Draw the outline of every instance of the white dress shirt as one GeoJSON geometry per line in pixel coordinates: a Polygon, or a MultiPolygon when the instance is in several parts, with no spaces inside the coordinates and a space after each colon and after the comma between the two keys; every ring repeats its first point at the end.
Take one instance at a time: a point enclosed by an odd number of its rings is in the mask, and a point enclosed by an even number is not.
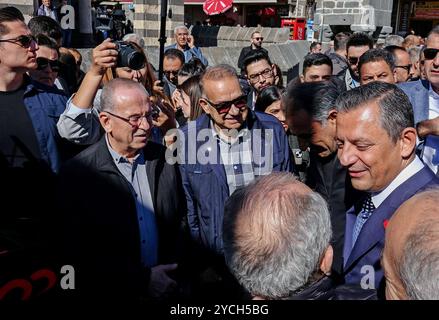
{"type": "MultiPolygon", "coordinates": [[[[429,135],[426,138],[422,158],[424,162],[434,173],[438,173],[439,157],[439,136],[429,135]]],[[[439,95],[432,88],[430,83],[429,94],[429,119],[435,118],[439,116],[439,95]]]]}

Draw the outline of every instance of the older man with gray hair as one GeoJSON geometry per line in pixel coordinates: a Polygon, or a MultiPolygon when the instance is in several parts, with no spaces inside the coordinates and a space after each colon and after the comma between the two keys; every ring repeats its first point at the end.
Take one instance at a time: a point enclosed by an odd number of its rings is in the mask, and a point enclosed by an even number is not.
{"type": "Polygon", "coordinates": [[[384,267],[386,280],[386,298],[393,300],[405,299],[416,300],[439,300],[439,213],[438,208],[439,188],[432,188],[416,195],[404,203],[393,216],[388,225],[382,261],[384,267]]]}
{"type": "Polygon", "coordinates": [[[349,292],[335,288],[335,282],[330,276],[333,252],[330,241],[332,235],[329,211],[325,200],[318,194],[299,181],[291,173],[273,173],[253,182],[245,188],[237,190],[229,199],[225,207],[223,237],[225,258],[230,270],[244,288],[256,299],[324,300],[329,299],[366,299],[374,297],[374,292],[366,290],[357,291],[351,287],[349,292]]]}
{"type": "Polygon", "coordinates": [[[208,61],[203,55],[201,49],[195,46],[194,37],[190,34],[189,30],[186,26],[182,25],[183,26],[177,26],[174,30],[174,36],[176,43],[165,48],[165,51],[172,48],[180,50],[184,53],[185,58],[185,62],[189,62],[193,57],[200,59],[202,63],[206,66],[208,66],[208,61]]]}

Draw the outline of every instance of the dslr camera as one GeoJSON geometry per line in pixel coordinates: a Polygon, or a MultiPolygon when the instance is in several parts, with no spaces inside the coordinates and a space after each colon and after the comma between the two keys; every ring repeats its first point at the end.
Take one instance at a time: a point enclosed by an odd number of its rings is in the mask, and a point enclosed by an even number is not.
{"type": "Polygon", "coordinates": [[[117,46],[116,50],[118,51],[117,67],[128,67],[133,70],[137,70],[142,69],[145,65],[146,60],[143,54],[132,44],[127,42],[121,41],[113,41],[117,46]]]}

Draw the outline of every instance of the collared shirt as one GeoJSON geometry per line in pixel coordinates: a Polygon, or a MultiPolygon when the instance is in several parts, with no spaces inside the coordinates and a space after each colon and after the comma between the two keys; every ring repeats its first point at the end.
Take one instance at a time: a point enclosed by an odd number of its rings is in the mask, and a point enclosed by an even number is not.
{"type": "MultiPolygon", "coordinates": [[[[146,267],[152,267],[157,265],[158,257],[158,234],[154,211],[153,203],[146,170],[146,162],[142,151],[138,154],[132,163],[115,151],[110,145],[106,135],[107,147],[119,171],[126,179],[129,183],[135,202],[139,227],[141,254],[141,258],[142,264],[146,267]]],[[[126,214],[122,212],[120,214],[126,214]]]]}
{"type": "Polygon", "coordinates": [[[391,193],[398,187],[414,175],[424,168],[424,165],[417,155],[414,160],[405,168],[400,172],[397,176],[386,188],[379,192],[373,193],[371,198],[375,208],[378,208],[391,193]]]}
{"type": "MultiPolygon", "coordinates": [[[[439,136],[430,135],[426,137],[423,151],[422,158],[424,162],[434,173],[438,173],[439,157],[439,136]]],[[[439,96],[432,88],[430,83],[429,94],[429,119],[435,118],[439,116],[439,96]]]]}
{"type": "Polygon", "coordinates": [[[57,20],[55,13],[55,11],[48,7],[44,6],[45,17],[46,16],[47,16],[55,20],[57,20]]]}
{"type": "Polygon", "coordinates": [[[253,164],[251,142],[251,132],[245,125],[239,132],[236,138],[234,138],[231,142],[224,140],[215,129],[212,120],[211,122],[212,135],[216,139],[220,149],[221,161],[224,167],[229,188],[229,195],[231,195],[235,190],[248,184],[255,179],[255,174],[253,164]]]}
{"type": "Polygon", "coordinates": [[[350,90],[356,88],[360,86],[360,83],[353,79],[352,75],[351,74],[350,69],[347,69],[346,71],[345,82],[347,90],[350,90]]]}

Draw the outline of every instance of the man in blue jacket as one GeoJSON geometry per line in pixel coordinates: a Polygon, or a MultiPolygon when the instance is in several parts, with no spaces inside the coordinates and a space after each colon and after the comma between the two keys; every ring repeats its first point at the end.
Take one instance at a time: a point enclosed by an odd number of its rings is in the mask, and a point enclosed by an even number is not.
{"type": "Polygon", "coordinates": [[[205,113],[182,129],[182,133],[179,137],[183,149],[178,150],[181,172],[188,205],[188,221],[190,226],[192,238],[210,251],[222,255],[223,250],[222,241],[222,226],[224,205],[228,197],[237,189],[247,185],[259,176],[266,175],[274,171],[292,171],[288,141],[281,124],[277,119],[269,115],[250,111],[247,105],[246,97],[241,90],[236,72],[233,68],[227,65],[220,65],[207,70],[200,83],[202,90],[202,97],[199,102],[205,113]]]}

